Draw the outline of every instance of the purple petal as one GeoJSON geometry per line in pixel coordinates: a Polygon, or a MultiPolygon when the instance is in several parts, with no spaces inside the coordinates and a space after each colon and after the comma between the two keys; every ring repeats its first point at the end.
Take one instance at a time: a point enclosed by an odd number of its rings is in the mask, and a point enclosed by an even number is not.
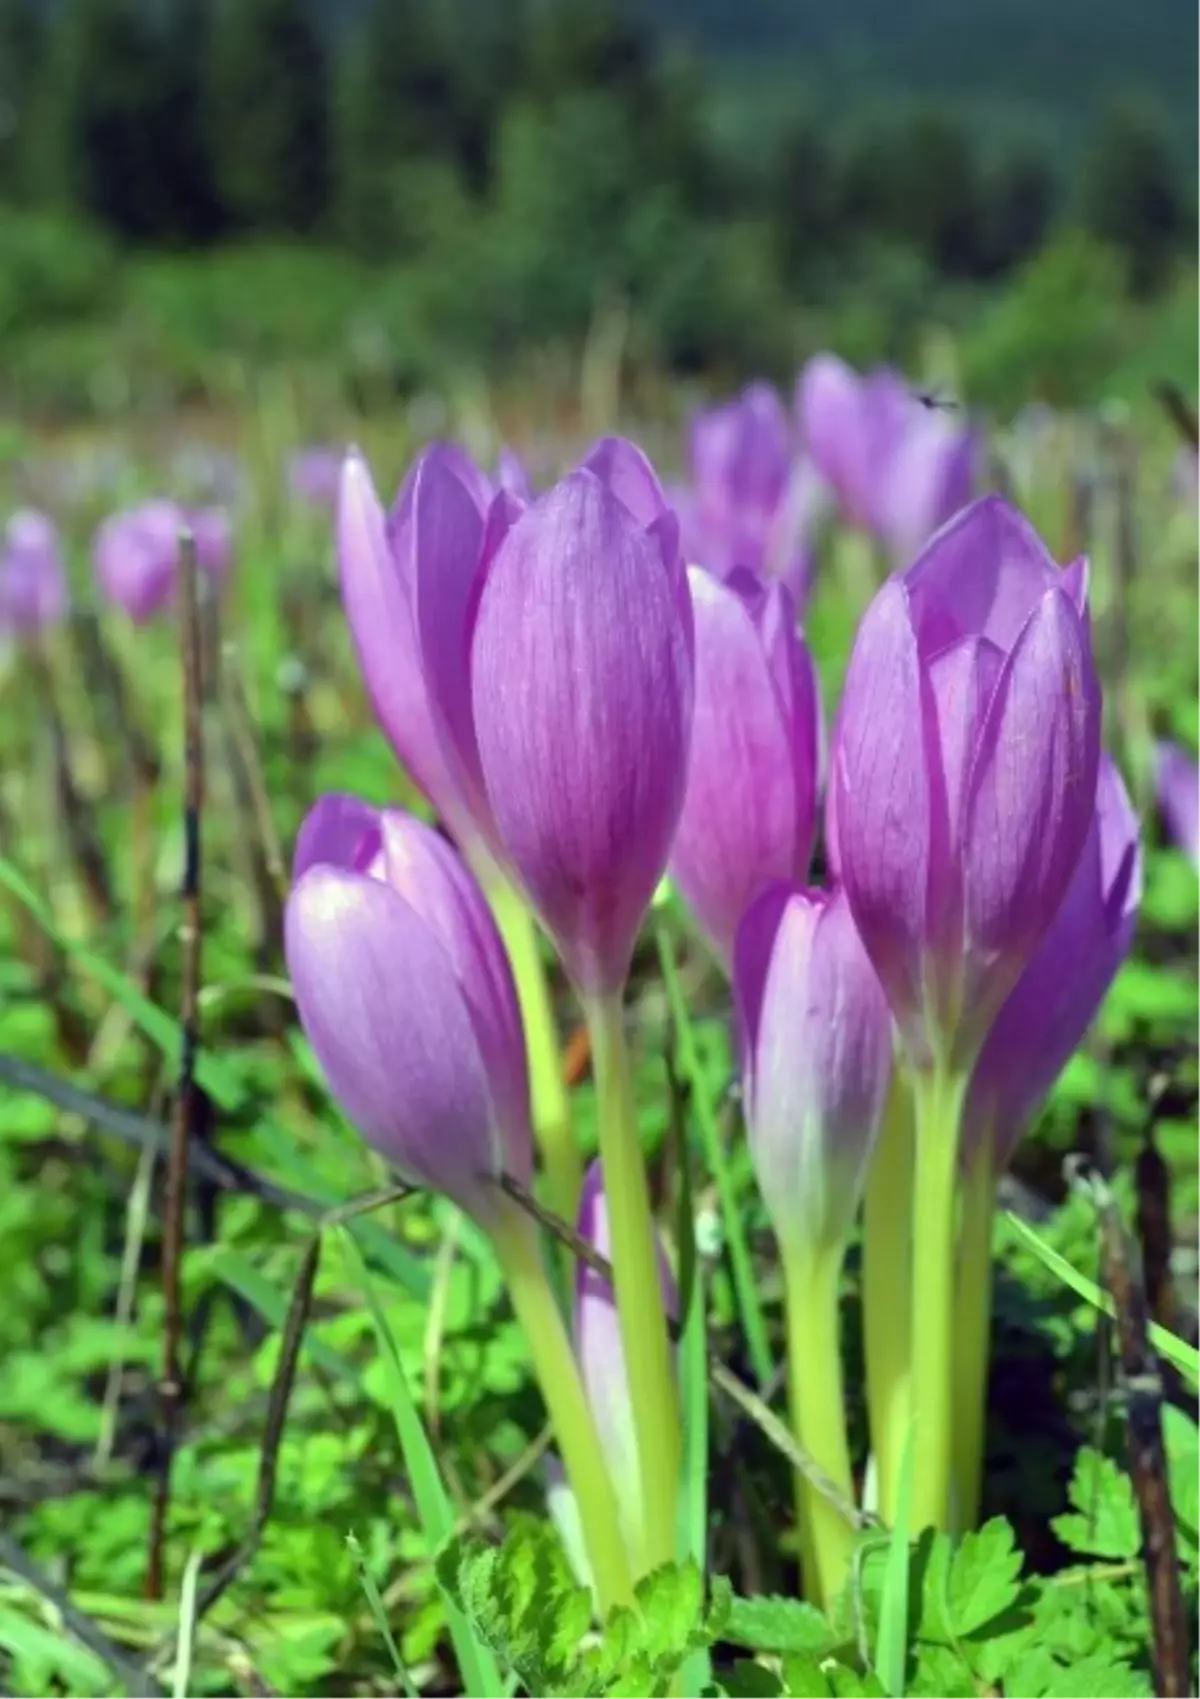
{"type": "MultiPolygon", "coordinates": [[[[517,508],[516,499],[501,491],[486,511],[478,508],[450,453],[439,447],[421,458],[412,489],[411,530],[421,662],[443,755],[462,807],[469,813],[472,831],[491,842],[494,834],[480,766],[471,706],[468,670],[468,635],[488,566],[488,553],[495,550],[517,508]]],[[[460,820],[455,829],[461,838],[464,829],[460,820]]]]}
{"type": "Polygon", "coordinates": [[[755,892],[770,879],[803,879],[811,851],[816,799],[816,724],[810,674],[786,592],[720,583],[698,567],[689,572],[695,618],[695,705],[687,786],[669,867],[684,897],[722,960],[729,967],[737,924],[755,892]]]}
{"type": "Polygon", "coordinates": [[[581,469],[539,499],[511,528],[487,573],[470,641],[471,704],[481,766],[499,838],[578,986],[591,992],[615,989],[625,978],[638,928],[666,864],[683,799],[692,718],[692,614],[685,573],[677,553],[664,553],[661,522],[643,531],[623,504],[589,471],[581,469]]]}
{"type": "Polygon", "coordinates": [[[923,1002],[922,962],[929,881],[939,852],[931,816],[931,777],[940,758],[936,742],[936,722],[925,697],[914,632],[902,583],[892,580],[879,592],[862,621],[847,672],[831,764],[830,785],[835,798],[837,864],[859,932],[888,994],[894,1016],[911,1042],[918,1042],[923,1002]]]}
{"type": "Polygon", "coordinates": [[[367,873],[381,848],[380,811],[356,796],[343,793],[322,795],[308,812],[299,830],[293,854],[292,880],[295,884],[310,867],[322,865],[348,872],[367,873]]]}
{"type": "Polygon", "coordinates": [[[59,622],[67,613],[70,597],[57,529],[47,515],[30,508],[13,513],[6,525],[0,547],[0,631],[33,635],[59,622]]]}
{"type": "Polygon", "coordinates": [[[849,366],[833,355],[819,353],[807,363],[797,384],[796,409],[806,449],[818,472],[834,492],[841,507],[853,524],[868,524],[869,477],[866,456],[861,380],[849,366]]]}
{"type": "Polygon", "coordinates": [[[484,1062],[463,993],[444,947],[406,901],[383,882],[318,866],[306,873],[290,894],[285,917],[285,950],[301,1022],[337,1100],[365,1137],[409,1179],[442,1191],[484,1221],[495,1197],[484,1176],[499,1174],[505,1160],[484,1062]]]}
{"type": "Polygon", "coordinates": [[[773,887],[752,906],[737,937],[734,994],[748,1043],[746,1055],[747,1132],[760,1190],[783,1250],[835,1249],[845,1243],[860,1199],[891,1073],[891,1024],[884,994],[857,932],[844,895],[773,887]]]}
{"type": "Polygon", "coordinates": [[[638,446],[625,438],[611,436],[599,439],[582,463],[582,468],[591,471],[605,488],[624,506],[629,514],[643,526],[651,526],[668,508],[664,492],[650,461],[638,446]]]}
{"type": "Polygon", "coordinates": [[[1187,855],[1194,865],[1200,865],[1200,772],[1195,761],[1176,743],[1161,742],[1156,746],[1157,764],[1156,786],[1159,807],[1170,839],[1187,855]]]}
{"type": "Polygon", "coordinates": [[[428,825],[398,810],[385,810],[380,818],[382,835],[382,878],[407,901],[446,950],[465,996],[490,1083],[499,1127],[505,1137],[508,1171],[524,1183],[528,1176],[529,1091],[525,1044],[516,992],[508,957],[485,896],[456,851],[428,825]]]}
{"type": "Polygon", "coordinates": [[[1084,1036],[1132,943],[1141,891],[1141,857],[1137,819],[1115,765],[1104,755],[1098,769],[1096,814],[1066,894],[1031,959],[992,1026],[974,1072],[964,1114],[964,1160],[968,1161],[979,1137],[994,1138],[996,1172],[1006,1167],[1019,1138],[1084,1036]]]}
{"type": "Polygon", "coordinates": [[[978,452],[975,434],[948,423],[943,417],[916,404],[919,411],[897,442],[881,479],[877,524],[897,564],[909,563],[935,531],[970,501],[978,452]]]}
{"type": "Polygon", "coordinates": [[[93,561],[96,578],[103,595],[121,606],[135,624],[144,624],[172,603],[177,589],[179,540],[188,523],[186,514],[176,502],[160,497],[108,518],[98,529],[93,544],[93,561]]]}
{"type": "Polygon", "coordinates": [[[983,636],[1007,654],[1044,593],[1062,582],[1060,571],[1035,530],[1023,516],[1000,496],[987,496],[961,511],[936,535],[904,575],[924,658],[967,636],[983,636]]]}
{"type": "Polygon", "coordinates": [[[1098,689],[1087,659],[1079,618],[1069,597],[1056,588],[1045,592],[1016,642],[999,681],[976,752],[964,834],[965,927],[968,951],[964,1001],[980,1038],[1061,902],[1086,838],[1095,805],[1100,721],[1098,689]]]}

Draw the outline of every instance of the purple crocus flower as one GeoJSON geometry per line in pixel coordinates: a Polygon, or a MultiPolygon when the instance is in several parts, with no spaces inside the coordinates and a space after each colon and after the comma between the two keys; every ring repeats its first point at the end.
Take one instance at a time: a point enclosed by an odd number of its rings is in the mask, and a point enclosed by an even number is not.
{"type": "Polygon", "coordinates": [[[624,982],[638,928],[665,867],[683,800],[692,715],[693,621],[685,570],[678,548],[678,526],[647,459],[630,442],[605,438],[579,467],[525,510],[505,491],[483,512],[478,495],[442,456],[421,461],[412,485],[411,530],[422,674],[443,755],[473,826],[525,891],[554,940],[578,989],[588,998],[614,992],[624,982]]]}
{"type": "Polygon", "coordinates": [[[699,411],[692,423],[690,439],[691,485],[670,492],[680,517],[685,558],[722,578],[740,567],[768,580],[785,582],[799,604],[808,591],[811,563],[807,539],[820,502],[819,485],[811,467],[794,455],[789,421],[781,398],[770,385],[756,382],[728,402],[699,411]]]}
{"type": "Polygon", "coordinates": [[[860,1200],[889,1085],[892,1063],[891,1021],[885,996],[860,939],[843,890],[827,893],[778,882],[761,893],[741,920],[735,948],[734,991],[743,1067],[747,1132],[759,1187],[784,1255],[820,1255],[843,1247],[860,1200]]]}
{"type": "Polygon", "coordinates": [[[525,506],[534,498],[525,464],[513,448],[505,445],[500,448],[496,461],[495,481],[498,488],[508,491],[525,506]]]}
{"type": "Polygon", "coordinates": [[[1177,743],[1163,740],[1156,745],[1156,787],[1158,806],[1169,838],[1185,853],[1195,866],[1200,866],[1200,772],[1194,759],[1177,743]]]}
{"type": "Polygon", "coordinates": [[[298,451],[290,459],[287,471],[287,481],[290,492],[302,500],[315,506],[333,508],[338,499],[344,452],[343,448],[326,445],[315,445],[298,451]]]}
{"type": "Polygon", "coordinates": [[[492,1223],[500,1195],[491,1182],[503,1172],[528,1185],[532,1163],[526,1054],[515,991],[507,956],[483,894],[453,849],[432,828],[398,811],[376,811],[353,797],[332,796],[318,801],[300,831],[285,918],[285,951],[301,1023],[339,1103],[364,1136],[408,1179],[445,1193],[485,1225],[492,1223]]]}
{"type": "Polygon", "coordinates": [[[882,368],[862,377],[832,354],[820,354],[811,359],[797,380],[796,407],[805,446],[822,477],[833,490],[846,521],[884,542],[896,564],[906,564],[939,526],[970,500],[979,450],[974,433],[948,417],[943,409],[925,405],[896,372],[882,368]]]}
{"type": "Polygon", "coordinates": [[[102,594],[122,608],[136,625],[145,624],[174,602],[177,588],[180,533],[189,529],[195,540],[197,568],[212,583],[220,582],[231,564],[231,539],[227,517],[218,509],[204,508],[188,509],[169,498],[155,498],[110,517],[99,527],[93,542],[93,567],[102,594]]]}
{"type": "Polygon", "coordinates": [[[1138,821],[1117,768],[1108,756],[1101,757],[1092,825],[1066,895],[1035,952],[993,1024],[974,1070],[964,1112],[964,1162],[982,1137],[993,1139],[995,1172],[1005,1169],[1019,1138],[1085,1034],[1132,943],[1142,888],[1142,863],[1138,821]]]}
{"type": "Polygon", "coordinates": [[[811,656],[797,631],[791,597],[781,585],[767,587],[739,569],[724,584],[699,567],[689,569],[695,624],[695,704],[687,787],[669,864],[672,877],[728,971],[731,966],[735,931],[749,901],[764,884],[776,879],[803,880],[807,872],[814,832],[821,732],[819,695],[811,656]]]}
{"type": "Polygon", "coordinates": [[[855,919],[912,1058],[921,1067],[938,1058],[958,1069],[970,1067],[992,1021],[1052,919],[1074,872],[1093,815],[1099,754],[1100,690],[1092,663],[1084,560],[1060,571],[1027,521],[998,496],[968,507],[941,530],[910,569],[886,582],[863,617],[849,665],[834,741],[830,778],[834,855],[855,919]]]}
{"type": "Polygon", "coordinates": [[[65,616],[69,603],[69,591],[58,534],[52,519],[37,510],[23,509],[11,514],[0,543],[0,631],[28,637],[50,628],[65,616]]]}
{"type": "MultiPolygon", "coordinates": [[[[581,1261],[577,1263],[573,1327],[575,1349],[585,1390],[617,1494],[626,1539],[632,1550],[639,1547],[644,1498],[639,1481],[639,1468],[627,1369],[612,1284],[581,1261]]],[[[611,1242],[601,1162],[591,1163],[584,1181],[577,1221],[578,1234],[603,1257],[611,1259],[611,1242]]],[[[679,1293],[660,1239],[655,1236],[662,1304],[669,1317],[677,1314],[679,1293]]]]}

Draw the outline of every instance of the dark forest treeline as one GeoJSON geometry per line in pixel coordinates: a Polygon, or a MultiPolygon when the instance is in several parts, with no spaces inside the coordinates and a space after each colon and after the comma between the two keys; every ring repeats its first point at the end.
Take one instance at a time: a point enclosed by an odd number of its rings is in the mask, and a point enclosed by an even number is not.
{"type": "Polygon", "coordinates": [[[784,367],[796,352],[798,311],[838,318],[839,334],[866,357],[929,314],[934,293],[968,295],[1067,246],[1024,290],[1154,293],[1194,245],[1193,183],[1159,112],[1129,92],[1102,107],[1085,146],[1068,155],[1016,128],[998,143],[944,100],[857,104],[837,119],[800,97],[783,119],[736,138],[718,121],[713,69],[653,27],[642,0],[165,0],[0,0],[0,333],[10,370],[79,363],[55,330],[85,321],[99,356],[114,314],[132,325],[135,366],[148,338],[207,371],[212,348],[352,345],[352,361],[383,362],[397,380],[425,381],[447,363],[494,370],[531,342],[578,339],[609,305],[631,304],[643,351],[671,366],[784,367]],[[209,250],[213,267],[171,258],[209,250]]]}

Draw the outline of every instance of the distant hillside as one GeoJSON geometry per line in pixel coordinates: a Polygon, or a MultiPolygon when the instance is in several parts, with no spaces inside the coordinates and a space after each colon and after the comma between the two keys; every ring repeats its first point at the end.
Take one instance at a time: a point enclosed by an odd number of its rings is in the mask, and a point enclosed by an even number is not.
{"type": "Polygon", "coordinates": [[[699,54],[715,77],[731,122],[773,121],[797,101],[842,117],[852,108],[932,100],[978,118],[982,128],[1030,126],[1036,139],[1073,145],[1112,101],[1130,95],[1155,107],[1177,136],[1180,155],[1196,168],[1198,17],[1195,0],[1155,0],[1136,6],[1128,0],[836,0],[634,0],[634,8],[652,27],[699,54]]]}

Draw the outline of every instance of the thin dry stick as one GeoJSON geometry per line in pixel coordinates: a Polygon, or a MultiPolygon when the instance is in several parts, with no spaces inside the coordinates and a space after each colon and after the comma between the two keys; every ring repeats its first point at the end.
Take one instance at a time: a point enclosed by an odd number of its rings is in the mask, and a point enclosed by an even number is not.
{"type": "Polygon", "coordinates": [[[162,1265],[165,1308],[163,1369],[159,1386],[161,1447],[157,1487],[151,1522],[146,1590],[150,1599],[162,1598],[165,1536],[173,1456],[183,1395],[180,1365],[182,1327],[181,1266],[184,1243],[184,1206],[191,1134],[201,1106],[194,1074],[198,1035],[198,1003],[201,963],[201,821],[203,801],[203,758],[201,646],[198,611],[195,540],[185,532],[178,541],[182,619],[181,639],[184,710],[184,866],[182,887],[181,1046],[180,1071],[167,1169],[164,1203],[162,1265]]]}
{"type": "Polygon", "coordinates": [[[1156,397],[1184,441],[1193,448],[1200,448],[1200,424],[1195,407],[1171,380],[1159,380],[1152,387],[1156,397]]]}
{"type": "MultiPolygon", "coordinates": [[[[731,1400],[798,1471],[856,1529],[881,1526],[878,1517],[861,1511],[845,1496],[797,1442],[784,1422],[710,1350],[707,1374],[713,1388],[731,1400]]],[[[511,1176],[503,1175],[498,1182],[501,1188],[591,1269],[607,1281],[612,1281],[612,1265],[585,1238],[544,1206],[511,1176]]],[[[683,1330],[680,1323],[668,1316],[668,1330],[677,1343],[683,1330]]]]}
{"type": "Polygon", "coordinates": [[[314,1232],[306,1242],[283,1329],[279,1358],[271,1386],[251,1523],[241,1542],[197,1597],[195,1620],[199,1621],[216,1603],[256,1551],[272,1512],[277,1475],[278,1459],[321,1254],[324,1231],[412,1195],[414,1187],[398,1186],[362,1197],[324,1212],[314,1232]]]}
{"type": "Polygon", "coordinates": [[[1136,1249],[1129,1241],[1105,1181],[1094,1175],[1089,1186],[1100,1218],[1103,1273],[1116,1309],[1116,1323],[1125,1393],[1129,1464],[1139,1508],[1152,1628],[1151,1655],[1155,1693],[1166,1699],[1181,1699],[1190,1692],[1188,1633],[1176,1550],[1175,1519],[1170,1499],[1161,1417],[1163,1389],[1159,1362],[1149,1342],[1147,1303],[1136,1249]]]}

